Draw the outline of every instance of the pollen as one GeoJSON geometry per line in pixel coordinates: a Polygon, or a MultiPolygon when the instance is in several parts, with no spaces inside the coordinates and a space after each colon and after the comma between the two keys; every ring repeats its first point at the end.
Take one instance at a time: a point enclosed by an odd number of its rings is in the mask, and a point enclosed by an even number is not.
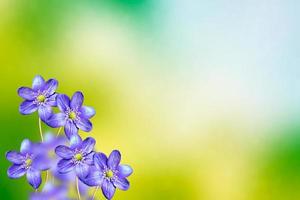
{"type": "Polygon", "coordinates": [[[107,178],[111,178],[115,175],[114,174],[112,170],[107,170],[109,171],[106,171],[105,175],[107,178]]]}
{"type": "Polygon", "coordinates": [[[25,160],[25,164],[27,168],[28,167],[31,166],[32,162],[32,159],[29,158],[25,160]]]}
{"type": "Polygon", "coordinates": [[[39,102],[44,102],[46,98],[44,95],[39,95],[38,94],[37,99],[39,102]]]}
{"type": "Polygon", "coordinates": [[[74,157],[77,161],[81,161],[83,158],[83,157],[81,153],[77,153],[77,155],[76,153],[74,157]]]}
{"type": "Polygon", "coordinates": [[[49,150],[48,155],[50,158],[55,158],[56,154],[55,155],[55,151],[50,151],[49,150]]]}
{"type": "Polygon", "coordinates": [[[73,120],[76,119],[76,113],[73,111],[72,110],[69,114],[69,118],[73,120]]]}

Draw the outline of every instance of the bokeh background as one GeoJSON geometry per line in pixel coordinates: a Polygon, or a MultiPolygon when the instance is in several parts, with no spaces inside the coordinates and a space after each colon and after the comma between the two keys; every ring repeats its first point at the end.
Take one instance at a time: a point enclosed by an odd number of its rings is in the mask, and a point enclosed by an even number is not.
{"type": "Polygon", "coordinates": [[[97,139],[97,148],[106,153],[118,148],[122,153],[123,162],[132,165],[135,171],[130,178],[131,187],[128,192],[117,191],[115,199],[225,200],[300,200],[300,51],[299,0],[214,0],[210,1],[188,0],[115,0],[107,1],[99,0],[73,1],[51,0],[0,0],[0,70],[1,104],[0,175],[0,199],[26,199],[31,190],[25,179],[11,180],[7,178],[6,171],[9,165],[4,156],[7,150],[18,149],[22,140],[28,138],[39,142],[37,115],[22,116],[17,112],[21,99],[16,92],[19,86],[30,86],[33,78],[36,74],[59,80],[59,92],[71,95],[78,89],[85,94],[85,104],[94,106],[98,112],[93,119],[94,129],[90,134],[81,133],[83,137],[90,135],[97,139]]]}

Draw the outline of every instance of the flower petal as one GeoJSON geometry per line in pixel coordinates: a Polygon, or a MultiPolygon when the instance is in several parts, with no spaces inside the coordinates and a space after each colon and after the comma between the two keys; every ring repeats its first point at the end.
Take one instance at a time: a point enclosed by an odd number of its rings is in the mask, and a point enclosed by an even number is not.
{"type": "Polygon", "coordinates": [[[52,108],[50,106],[42,105],[41,106],[40,105],[38,109],[39,117],[44,121],[45,121],[51,116],[52,112],[52,108]]]}
{"type": "Polygon", "coordinates": [[[44,155],[41,155],[37,156],[33,159],[32,164],[32,166],[36,169],[44,171],[44,170],[48,170],[50,168],[51,164],[51,160],[45,156],[44,155]]]}
{"type": "Polygon", "coordinates": [[[61,112],[63,112],[67,111],[70,107],[70,100],[68,96],[64,94],[58,94],[56,98],[58,108],[59,108],[61,112]]]}
{"type": "Polygon", "coordinates": [[[13,179],[19,178],[25,174],[26,172],[26,170],[23,165],[17,165],[16,164],[12,165],[12,166],[8,168],[7,173],[8,176],[13,179]]]}
{"type": "Polygon", "coordinates": [[[46,120],[47,125],[53,128],[61,127],[65,125],[66,123],[66,115],[63,113],[56,113],[58,114],[54,114],[46,120]]]}
{"type": "Polygon", "coordinates": [[[22,164],[25,158],[21,153],[14,151],[8,151],[6,154],[6,156],[7,160],[8,160],[13,163],[16,164],[22,164]]]}
{"type": "Polygon", "coordinates": [[[92,152],[88,154],[85,156],[85,163],[89,165],[94,165],[94,162],[93,157],[95,153],[96,152],[92,152]]]}
{"type": "Polygon", "coordinates": [[[87,154],[91,152],[92,150],[93,152],[94,147],[96,142],[94,138],[89,137],[87,138],[82,142],[82,146],[81,147],[84,153],[85,152],[87,154]]]}
{"type": "Polygon", "coordinates": [[[73,159],[63,159],[59,161],[57,167],[58,167],[58,171],[61,173],[67,173],[73,170],[75,166],[75,165],[72,160],[73,159]]]}
{"type": "Polygon", "coordinates": [[[113,182],[114,185],[118,188],[122,190],[128,190],[130,186],[130,184],[128,180],[126,178],[116,177],[113,182]]]}
{"type": "Polygon", "coordinates": [[[69,183],[70,181],[74,181],[74,177],[76,176],[74,169],[73,171],[74,167],[70,172],[66,173],[63,173],[59,172],[59,169],[57,165],[55,166],[54,167],[50,169],[53,176],[58,180],[63,182],[67,182],[69,183]]]}
{"type": "Polygon", "coordinates": [[[33,188],[37,189],[40,185],[42,181],[41,176],[41,175],[40,171],[37,170],[33,168],[29,168],[26,175],[27,175],[27,179],[29,183],[33,188]]]}
{"type": "MultiPolygon", "coordinates": [[[[89,196],[88,193],[88,192],[90,188],[89,186],[83,183],[81,179],[79,179],[78,185],[79,191],[82,196],[89,196]]],[[[87,198],[86,200],[93,200],[91,198],[87,198]]]]}
{"type": "Polygon", "coordinates": [[[53,94],[57,88],[58,84],[58,81],[54,79],[49,79],[43,86],[41,89],[45,95],[47,97],[53,94]]]}
{"type": "Polygon", "coordinates": [[[25,100],[27,101],[23,101],[20,106],[19,108],[19,112],[24,115],[27,115],[32,113],[35,112],[38,108],[37,104],[33,101],[25,100]]]}
{"type": "Polygon", "coordinates": [[[23,154],[27,153],[31,153],[32,152],[34,147],[33,146],[32,142],[28,139],[24,139],[21,144],[20,152],[23,154]]]}
{"type": "Polygon", "coordinates": [[[78,163],[75,167],[75,171],[77,176],[81,178],[84,178],[88,175],[89,171],[89,165],[88,165],[84,163],[78,163]]]}
{"type": "Polygon", "coordinates": [[[82,130],[86,132],[88,132],[92,130],[92,123],[87,119],[81,118],[75,121],[77,127],[82,130]]]}
{"type": "Polygon", "coordinates": [[[107,165],[108,163],[109,168],[114,169],[116,169],[117,168],[119,164],[121,159],[121,155],[119,151],[117,150],[113,150],[110,155],[108,159],[107,165]]]}
{"type": "Polygon", "coordinates": [[[125,178],[126,177],[130,176],[132,174],[133,170],[129,165],[119,165],[118,168],[118,176],[125,178]]]}
{"type": "Polygon", "coordinates": [[[76,91],[72,97],[71,101],[70,106],[72,109],[77,110],[81,107],[84,99],[84,97],[82,93],[82,92],[77,91],[77,93],[76,91]]]}
{"type": "Polygon", "coordinates": [[[77,135],[78,135],[78,130],[74,123],[72,122],[74,121],[68,120],[67,121],[64,128],[65,133],[69,140],[72,136],[77,135]]]}
{"type": "Polygon", "coordinates": [[[56,99],[58,94],[56,93],[54,93],[54,94],[48,97],[47,100],[46,104],[52,106],[52,107],[56,107],[57,105],[56,99]]]}
{"type": "Polygon", "coordinates": [[[82,142],[82,140],[80,136],[78,135],[74,135],[70,137],[70,148],[73,149],[77,148],[82,142]]]}
{"type": "Polygon", "coordinates": [[[114,186],[109,180],[105,179],[104,178],[102,185],[101,190],[102,188],[102,192],[105,197],[110,200],[114,196],[115,190],[116,190],[114,186]]]}
{"type": "Polygon", "coordinates": [[[43,86],[44,82],[45,82],[42,76],[38,75],[34,77],[32,85],[33,90],[37,91],[39,89],[43,86]]]}
{"type": "Polygon", "coordinates": [[[18,95],[24,99],[27,100],[34,100],[36,97],[36,92],[30,88],[26,87],[20,87],[18,90],[18,95]]]}
{"type": "Polygon", "coordinates": [[[94,156],[94,163],[97,169],[98,168],[100,170],[104,171],[107,167],[107,160],[108,160],[105,154],[103,153],[95,153],[94,156]]]}
{"type": "Polygon", "coordinates": [[[94,170],[90,171],[90,172],[87,177],[82,180],[83,182],[89,186],[100,186],[102,184],[103,180],[103,176],[102,172],[101,172],[98,170],[94,170]]]}
{"type": "Polygon", "coordinates": [[[80,116],[84,118],[88,119],[94,116],[96,113],[95,109],[89,106],[82,106],[80,109],[80,116]]]}
{"type": "Polygon", "coordinates": [[[72,150],[69,147],[62,145],[58,146],[55,149],[55,153],[62,158],[66,159],[70,159],[72,158],[74,154],[72,150]]]}

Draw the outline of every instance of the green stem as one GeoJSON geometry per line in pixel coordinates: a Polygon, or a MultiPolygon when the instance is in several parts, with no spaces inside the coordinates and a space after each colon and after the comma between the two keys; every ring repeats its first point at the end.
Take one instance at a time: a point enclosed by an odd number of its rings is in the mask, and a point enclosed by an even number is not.
{"type": "MultiPolygon", "coordinates": [[[[40,136],[43,143],[44,138],[43,137],[42,126],[41,122],[41,118],[39,118],[39,128],[40,136]]],[[[49,177],[49,173],[47,169],[46,174],[45,184],[46,183],[47,183],[49,177]]]]}
{"type": "Polygon", "coordinates": [[[41,123],[41,119],[39,117],[39,128],[40,136],[43,143],[44,138],[43,137],[42,127],[41,123]]]}
{"type": "Polygon", "coordinates": [[[99,187],[100,186],[97,186],[94,191],[92,199],[93,200],[95,199],[96,193],[99,187]]]}
{"type": "Polygon", "coordinates": [[[62,129],[62,128],[61,126],[58,130],[56,137],[58,137],[62,129]]]}
{"type": "Polygon", "coordinates": [[[49,177],[49,171],[47,169],[46,174],[45,185],[48,181],[49,177]]]}
{"type": "Polygon", "coordinates": [[[79,188],[79,181],[77,176],[76,179],[76,187],[78,198],[78,200],[82,200],[81,199],[79,188]]]}

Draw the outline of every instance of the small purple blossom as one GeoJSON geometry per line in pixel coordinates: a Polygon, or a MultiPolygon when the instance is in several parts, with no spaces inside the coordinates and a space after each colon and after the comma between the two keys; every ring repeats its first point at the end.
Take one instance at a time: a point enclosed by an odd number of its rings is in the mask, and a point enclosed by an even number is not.
{"type": "Polygon", "coordinates": [[[57,137],[51,133],[46,133],[44,139],[44,140],[41,145],[42,148],[41,149],[42,153],[50,159],[50,166],[51,166],[49,170],[54,177],[60,180],[66,180],[66,174],[60,174],[57,170],[57,164],[60,159],[56,154],[55,151],[55,149],[57,146],[67,144],[68,141],[66,137],[61,136],[57,137]]]}
{"type": "Polygon", "coordinates": [[[41,150],[45,152],[42,152],[49,156],[48,157],[53,158],[57,157],[56,156],[54,151],[56,147],[60,145],[67,144],[68,140],[64,137],[60,136],[56,137],[53,133],[49,132],[47,133],[46,133],[44,137],[44,141],[41,144],[41,150]]]}
{"type": "Polygon", "coordinates": [[[78,134],[78,130],[80,129],[86,132],[88,132],[92,130],[92,124],[89,119],[95,115],[95,110],[91,107],[82,105],[83,103],[84,97],[82,93],[80,92],[75,92],[71,99],[66,95],[64,94],[59,94],[57,97],[57,105],[61,113],[54,114],[47,120],[47,124],[51,127],[56,128],[64,126],[64,130],[66,135],[69,139],[73,136],[78,134]]]}
{"type": "Polygon", "coordinates": [[[33,79],[32,88],[26,87],[20,87],[18,90],[18,95],[24,99],[25,101],[22,102],[19,108],[20,113],[24,115],[27,115],[32,113],[36,111],[38,111],[39,117],[44,121],[48,119],[51,116],[52,112],[52,107],[57,105],[56,104],[56,99],[57,93],[55,92],[57,88],[58,84],[57,80],[53,79],[49,79],[46,83],[42,77],[38,75],[33,79]]]}
{"type": "Polygon", "coordinates": [[[129,165],[124,165],[120,164],[121,158],[121,153],[117,150],[113,150],[110,155],[108,159],[105,154],[101,153],[95,153],[94,158],[94,163],[96,168],[95,170],[91,170],[87,177],[83,179],[83,182],[90,186],[101,186],[102,192],[104,196],[108,199],[112,199],[114,195],[116,188],[123,190],[128,190],[130,185],[128,180],[125,178],[132,174],[133,170],[129,165]]]}
{"type": "Polygon", "coordinates": [[[63,186],[54,186],[53,184],[49,183],[47,183],[44,187],[42,192],[36,192],[31,194],[30,199],[31,200],[67,200],[70,199],[66,196],[68,196],[68,191],[67,187],[63,186]]]}
{"type": "Polygon", "coordinates": [[[58,156],[62,158],[57,164],[58,172],[64,174],[69,172],[74,171],[78,177],[82,178],[86,177],[89,172],[90,167],[93,165],[93,160],[95,140],[93,138],[89,137],[82,141],[80,137],[78,136],[73,136],[70,141],[70,147],[69,147],[62,145],[56,147],[55,151],[58,156]]]}
{"type": "Polygon", "coordinates": [[[49,169],[49,161],[46,157],[39,153],[40,151],[39,147],[40,148],[39,144],[36,144],[32,143],[27,139],[26,139],[22,141],[20,152],[12,151],[7,152],[6,155],[7,160],[8,160],[14,164],[7,170],[7,174],[10,178],[14,179],[19,178],[26,174],[28,182],[33,188],[37,189],[40,185],[42,181],[41,176],[41,171],[43,171],[49,169]]]}

